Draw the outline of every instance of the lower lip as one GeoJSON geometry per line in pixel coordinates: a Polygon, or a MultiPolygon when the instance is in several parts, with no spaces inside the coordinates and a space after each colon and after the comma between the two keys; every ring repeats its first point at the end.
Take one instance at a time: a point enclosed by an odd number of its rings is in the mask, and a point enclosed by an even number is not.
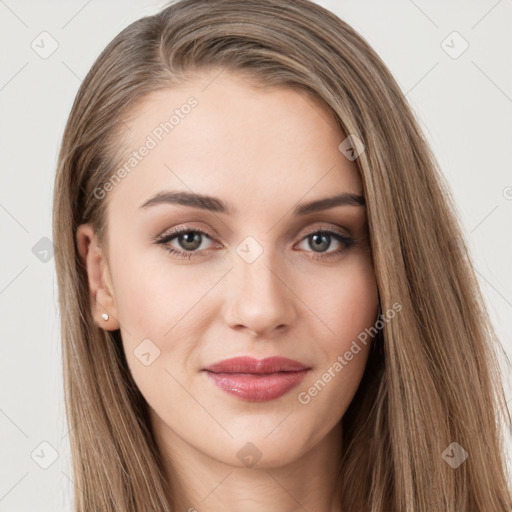
{"type": "Polygon", "coordinates": [[[269,374],[218,373],[207,371],[207,375],[218,387],[227,392],[247,401],[258,402],[268,401],[279,398],[296,386],[303,380],[309,369],[290,372],[280,372],[269,374]]]}

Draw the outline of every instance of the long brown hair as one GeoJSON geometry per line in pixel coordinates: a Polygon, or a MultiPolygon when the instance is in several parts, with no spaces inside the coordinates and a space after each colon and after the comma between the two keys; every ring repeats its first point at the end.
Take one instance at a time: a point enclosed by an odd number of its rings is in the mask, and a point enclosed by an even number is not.
{"type": "Polygon", "coordinates": [[[308,0],[183,0],[169,5],[159,13],[137,20],[116,36],[99,56],[79,88],[63,135],[54,190],[53,232],[61,314],[66,401],[75,485],[75,512],[174,511],[172,481],[166,473],[150,428],[147,405],[130,375],[118,331],[103,331],[93,322],[86,270],[79,256],[75,238],[78,225],[90,221],[103,241],[106,226],[105,201],[94,193],[121,165],[123,120],[147,94],[179,84],[196,70],[216,69],[242,74],[261,86],[285,86],[306,91],[319,99],[340,126],[340,143],[349,133],[362,141],[364,150],[355,161],[363,184],[374,267],[383,312],[397,301],[403,309],[375,338],[360,388],[342,419],[344,455],[339,465],[338,493],[345,511],[408,512],[512,510],[512,500],[505,467],[502,422],[511,420],[505,401],[496,353],[499,344],[488,317],[449,190],[401,90],[375,51],[346,23],[327,10],[308,0]],[[455,441],[467,452],[467,459],[454,469],[443,455],[455,441]]]}

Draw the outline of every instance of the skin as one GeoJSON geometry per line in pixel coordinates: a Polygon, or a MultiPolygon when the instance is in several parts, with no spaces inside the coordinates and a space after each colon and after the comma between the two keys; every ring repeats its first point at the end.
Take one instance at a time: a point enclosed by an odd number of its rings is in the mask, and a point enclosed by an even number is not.
{"type": "MultiPolygon", "coordinates": [[[[170,477],[177,483],[179,510],[232,510],[289,512],[299,510],[340,512],[334,496],[334,474],[342,451],[340,422],[359,385],[367,359],[369,343],[305,406],[298,399],[298,394],[309,389],[365,329],[374,324],[377,314],[378,294],[368,242],[365,207],[341,205],[301,217],[291,215],[295,205],[347,192],[362,195],[362,185],[355,166],[337,148],[345,137],[317,100],[304,92],[274,87],[254,89],[246,79],[229,73],[197,75],[184,86],[151,94],[133,111],[127,142],[135,151],[157,125],[192,95],[199,101],[197,107],[141,161],[133,171],[109,192],[107,245],[102,248],[90,224],[80,225],[76,236],[81,256],[87,266],[95,320],[104,330],[120,328],[125,352],[134,380],[150,406],[151,425],[170,477]],[[244,355],[260,358],[279,355],[300,361],[311,368],[303,382],[280,398],[265,402],[248,402],[218,389],[201,369],[219,360],[244,355]],[[238,211],[236,215],[212,212],[189,206],[162,203],[141,210],[138,206],[161,190],[191,191],[218,197],[238,211]],[[179,225],[208,231],[192,258],[179,259],[152,240],[179,225]],[[322,228],[354,238],[356,244],[347,248],[333,237],[317,251],[307,237],[322,228]],[[263,251],[251,264],[241,258],[235,249],[248,236],[253,236],[263,251]],[[147,367],[133,353],[145,338],[159,348],[160,355],[147,367]],[[260,459],[251,468],[236,454],[250,441],[249,452],[260,459]],[[341,249],[340,254],[321,260],[314,257],[341,249]],[[111,316],[107,322],[100,317],[106,311],[111,316]]],[[[183,251],[190,247],[178,237],[167,244],[183,251]]]]}

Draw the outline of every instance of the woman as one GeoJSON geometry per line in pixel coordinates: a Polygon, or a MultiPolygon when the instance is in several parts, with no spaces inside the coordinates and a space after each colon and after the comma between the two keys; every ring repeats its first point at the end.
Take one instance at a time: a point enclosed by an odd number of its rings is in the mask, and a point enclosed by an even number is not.
{"type": "Polygon", "coordinates": [[[59,286],[67,408],[76,488],[75,511],[273,510],[372,511],[507,511],[512,505],[503,456],[502,432],[495,418],[508,417],[495,354],[496,342],[446,186],[402,92],[379,57],[353,29],[330,12],[307,0],[182,0],[125,28],[104,50],[80,87],[63,136],[54,193],[54,236],[59,286]]]}

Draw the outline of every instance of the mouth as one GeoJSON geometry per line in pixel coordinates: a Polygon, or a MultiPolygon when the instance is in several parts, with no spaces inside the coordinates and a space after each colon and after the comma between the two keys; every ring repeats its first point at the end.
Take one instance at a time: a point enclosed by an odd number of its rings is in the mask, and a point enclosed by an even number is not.
{"type": "Polygon", "coordinates": [[[243,400],[253,402],[262,402],[276,399],[286,394],[301,382],[311,368],[297,361],[281,357],[270,357],[262,360],[246,357],[237,357],[216,363],[202,370],[214,384],[222,390],[243,400]]]}

